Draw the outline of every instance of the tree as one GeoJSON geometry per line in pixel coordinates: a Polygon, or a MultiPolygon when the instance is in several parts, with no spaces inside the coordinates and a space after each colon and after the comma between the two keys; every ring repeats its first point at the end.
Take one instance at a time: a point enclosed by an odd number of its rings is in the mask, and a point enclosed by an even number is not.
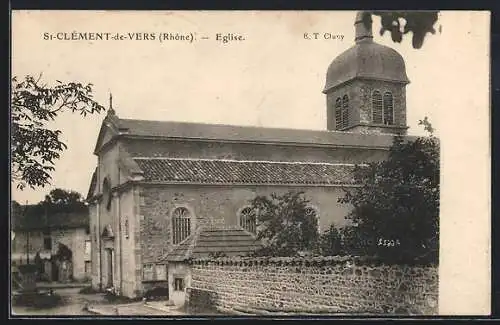
{"type": "Polygon", "coordinates": [[[44,200],[32,205],[26,205],[22,206],[15,201],[12,201],[11,220],[17,225],[30,228],[31,227],[45,227],[55,222],[60,222],[61,218],[65,218],[64,220],[68,220],[67,218],[76,218],[79,220],[83,213],[87,213],[87,206],[80,193],[74,191],[55,188],[47,195],[46,195],[44,200]],[[60,214],[60,215],[53,220],[53,216],[60,214]]]}
{"type": "Polygon", "coordinates": [[[342,203],[350,204],[353,208],[347,217],[351,222],[350,237],[358,242],[351,246],[357,253],[367,255],[375,255],[393,261],[424,261],[438,264],[439,210],[440,177],[439,156],[439,140],[433,136],[433,130],[427,118],[419,123],[430,133],[430,137],[419,137],[414,140],[406,140],[400,136],[395,136],[387,161],[370,163],[366,166],[356,166],[354,174],[355,180],[360,184],[359,188],[345,190],[345,195],[338,200],[342,203]]]}
{"type": "Polygon", "coordinates": [[[84,200],[81,194],[75,191],[57,188],[50,191],[49,195],[46,195],[44,201],[42,201],[38,204],[42,208],[47,208],[49,213],[66,212],[74,212],[83,211],[87,208],[84,200]]]}
{"type": "Polygon", "coordinates": [[[51,215],[61,213],[86,212],[87,207],[83,198],[80,193],[70,190],[66,190],[57,188],[50,191],[49,195],[46,195],[44,200],[34,205],[28,207],[17,208],[13,212],[28,222],[37,220],[44,217],[46,215],[51,215]]]}
{"type": "Polygon", "coordinates": [[[13,76],[11,91],[11,161],[12,179],[17,182],[17,188],[22,190],[27,186],[32,188],[43,187],[49,183],[51,178],[50,172],[54,171],[54,161],[60,157],[61,152],[68,148],[60,138],[61,131],[49,129],[48,123],[56,118],[58,114],[66,110],[79,113],[84,116],[105,110],[105,108],[96,102],[92,97],[92,84],[85,85],[75,82],[63,83],[57,80],[57,85],[49,86],[40,82],[41,76],[37,79],[28,75],[22,81],[13,76]]]}
{"type": "Polygon", "coordinates": [[[268,197],[264,196],[258,196],[250,201],[250,207],[253,211],[252,215],[257,216],[257,238],[263,242],[263,248],[257,251],[255,255],[274,256],[293,256],[303,252],[311,252],[317,248],[318,234],[317,219],[315,215],[308,213],[308,205],[309,201],[304,197],[303,192],[294,192],[290,191],[282,195],[272,194],[268,197]]]}
{"type": "MultiPolygon", "coordinates": [[[[422,46],[427,33],[435,34],[434,25],[438,19],[438,15],[439,11],[374,11],[370,13],[380,17],[382,26],[380,32],[381,37],[387,30],[391,33],[391,37],[394,42],[400,43],[404,35],[412,31],[412,47],[419,50],[422,46]],[[404,20],[404,27],[401,26],[401,21],[404,20]]],[[[371,19],[371,15],[369,14],[364,17],[365,24],[369,23],[371,19]]]]}
{"type": "Polygon", "coordinates": [[[336,228],[335,224],[331,224],[327,231],[320,235],[319,240],[320,251],[322,256],[328,256],[343,255],[343,246],[341,232],[336,228]]]}

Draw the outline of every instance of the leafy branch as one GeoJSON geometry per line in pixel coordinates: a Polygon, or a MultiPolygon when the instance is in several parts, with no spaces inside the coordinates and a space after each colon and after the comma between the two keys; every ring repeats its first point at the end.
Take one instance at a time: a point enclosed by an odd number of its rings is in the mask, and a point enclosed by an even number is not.
{"type": "Polygon", "coordinates": [[[17,77],[13,77],[11,81],[11,168],[13,181],[17,183],[17,188],[22,190],[27,186],[32,188],[45,186],[50,183],[50,173],[54,171],[54,163],[68,146],[60,138],[61,130],[53,130],[48,127],[48,123],[55,120],[58,114],[66,110],[73,112],[77,112],[84,117],[89,114],[100,113],[106,109],[93,99],[92,90],[93,85],[74,82],[64,83],[58,80],[56,85],[52,87],[41,83],[41,73],[36,79],[32,76],[27,76],[21,80],[17,77]]]}

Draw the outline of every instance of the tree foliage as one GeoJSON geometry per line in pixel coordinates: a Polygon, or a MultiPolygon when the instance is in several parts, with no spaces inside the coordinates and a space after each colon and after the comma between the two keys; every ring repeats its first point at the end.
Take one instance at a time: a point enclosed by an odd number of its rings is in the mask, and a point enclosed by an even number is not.
{"type": "Polygon", "coordinates": [[[301,253],[314,251],[317,247],[318,235],[317,219],[315,215],[308,213],[308,205],[309,201],[305,198],[303,192],[295,192],[291,191],[281,195],[274,193],[269,196],[258,196],[250,201],[250,207],[253,211],[253,216],[258,216],[256,221],[258,230],[257,237],[263,244],[263,248],[256,252],[257,255],[276,256],[294,256],[301,253]]]}
{"type": "MultiPolygon", "coordinates": [[[[437,263],[438,259],[440,174],[439,159],[439,142],[431,133],[431,137],[419,137],[414,140],[406,140],[400,136],[396,136],[390,150],[389,157],[386,161],[370,163],[366,166],[357,166],[354,173],[355,180],[360,184],[359,188],[345,190],[345,195],[338,200],[342,203],[350,204],[353,208],[347,217],[351,222],[352,228],[346,230],[345,237],[351,239],[344,241],[357,253],[365,255],[375,255],[395,261],[410,260],[419,260],[437,263]]],[[[432,127],[427,118],[420,122],[427,130],[432,132],[432,127]]]]}
{"type": "Polygon", "coordinates": [[[15,201],[12,201],[11,210],[12,215],[18,218],[21,218],[28,221],[43,218],[46,214],[50,215],[60,213],[86,212],[87,207],[81,194],[75,191],[57,188],[52,190],[43,200],[34,205],[24,206],[15,201]]]}
{"type": "MultiPolygon", "coordinates": [[[[402,41],[404,35],[412,31],[412,44],[413,48],[418,49],[422,47],[424,40],[428,33],[435,34],[434,25],[438,19],[438,15],[439,11],[375,11],[371,14],[381,17],[381,26],[380,35],[384,35],[386,31],[390,32],[393,41],[399,43],[402,41]],[[402,25],[402,21],[404,21],[403,27],[402,25]]],[[[371,19],[369,16],[367,19],[371,19]]]]}
{"type": "Polygon", "coordinates": [[[92,98],[92,84],[85,85],[75,82],[63,83],[57,80],[57,85],[53,86],[42,84],[40,80],[28,75],[22,81],[16,77],[12,77],[11,100],[11,170],[13,180],[17,182],[17,187],[22,190],[27,186],[32,188],[41,187],[49,184],[51,178],[50,174],[54,169],[54,163],[60,156],[61,152],[67,148],[66,144],[60,139],[61,131],[50,129],[48,124],[56,118],[58,114],[66,110],[77,112],[83,116],[105,110],[106,109],[92,98]]]}
{"type": "Polygon", "coordinates": [[[57,188],[52,190],[51,190],[49,194],[45,196],[44,200],[38,203],[41,209],[46,207],[50,213],[67,212],[77,212],[86,210],[86,205],[84,199],[81,194],[75,191],[71,190],[66,190],[57,188]]]}
{"type": "Polygon", "coordinates": [[[342,234],[340,230],[334,225],[336,224],[331,224],[328,230],[321,234],[319,238],[319,246],[321,255],[328,256],[343,255],[345,251],[344,250],[342,239],[342,234]]]}

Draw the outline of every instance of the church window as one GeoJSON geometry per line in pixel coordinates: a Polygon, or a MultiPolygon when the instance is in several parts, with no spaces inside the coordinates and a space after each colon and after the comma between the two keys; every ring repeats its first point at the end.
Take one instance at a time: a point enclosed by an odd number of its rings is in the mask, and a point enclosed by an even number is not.
{"type": "Polygon", "coordinates": [[[372,94],[372,122],[375,124],[382,124],[383,122],[383,117],[382,96],[380,92],[381,91],[375,90],[372,94]]]}
{"type": "Polygon", "coordinates": [[[342,101],[340,97],[336,99],[335,108],[335,114],[336,130],[340,130],[342,127],[342,101]]]}
{"type": "Polygon", "coordinates": [[[103,203],[108,211],[111,209],[111,187],[107,178],[106,177],[103,183],[103,203]]]}
{"type": "Polygon", "coordinates": [[[342,128],[347,128],[349,125],[349,99],[347,95],[344,95],[342,99],[342,128]]]}
{"type": "Polygon", "coordinates": [[[188,209],[184,207],[179,207],[174,210],[172,224],[173,222],[173,244],[177,244],[181,242],[188,237],[191,233],[191,215],[188,209]]]}
{"type": "Polygon", "coordinates": [[[256,216],[253,208],[247,207],[246,207],[241,210],[239,218],[240,224],[241,227],[247,231],[251,233],[256,234],[256,216]]]}
{"type": "Polygon", "coordinates": [[[394,118],[393,113],[394,115],[393,106],[393,97],[391,92],[385,92],[384,95],[383,99],[384,119],[384,124],[387,125],[393,125],[394,123],[394,118]]]}

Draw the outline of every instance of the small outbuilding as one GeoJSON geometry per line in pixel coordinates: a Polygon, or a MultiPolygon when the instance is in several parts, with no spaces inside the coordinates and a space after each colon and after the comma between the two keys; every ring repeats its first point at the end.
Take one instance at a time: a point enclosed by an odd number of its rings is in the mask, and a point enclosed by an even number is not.
{"type": "Polygon", "coordinates": [[[191,286],[191,275],[190,260],[211,257],[221,257],[244,256],[251,254],[261,247],[261,244],[255,235],[238,226],[224,226],[219,227],[212,227],[200,228],[193,234],[187,238],[163,258],[167,263],[169,294],[169,300],[173,301],[176,306],[180,307],[184,306],[186,298],[186,288],[191,286]]]}

